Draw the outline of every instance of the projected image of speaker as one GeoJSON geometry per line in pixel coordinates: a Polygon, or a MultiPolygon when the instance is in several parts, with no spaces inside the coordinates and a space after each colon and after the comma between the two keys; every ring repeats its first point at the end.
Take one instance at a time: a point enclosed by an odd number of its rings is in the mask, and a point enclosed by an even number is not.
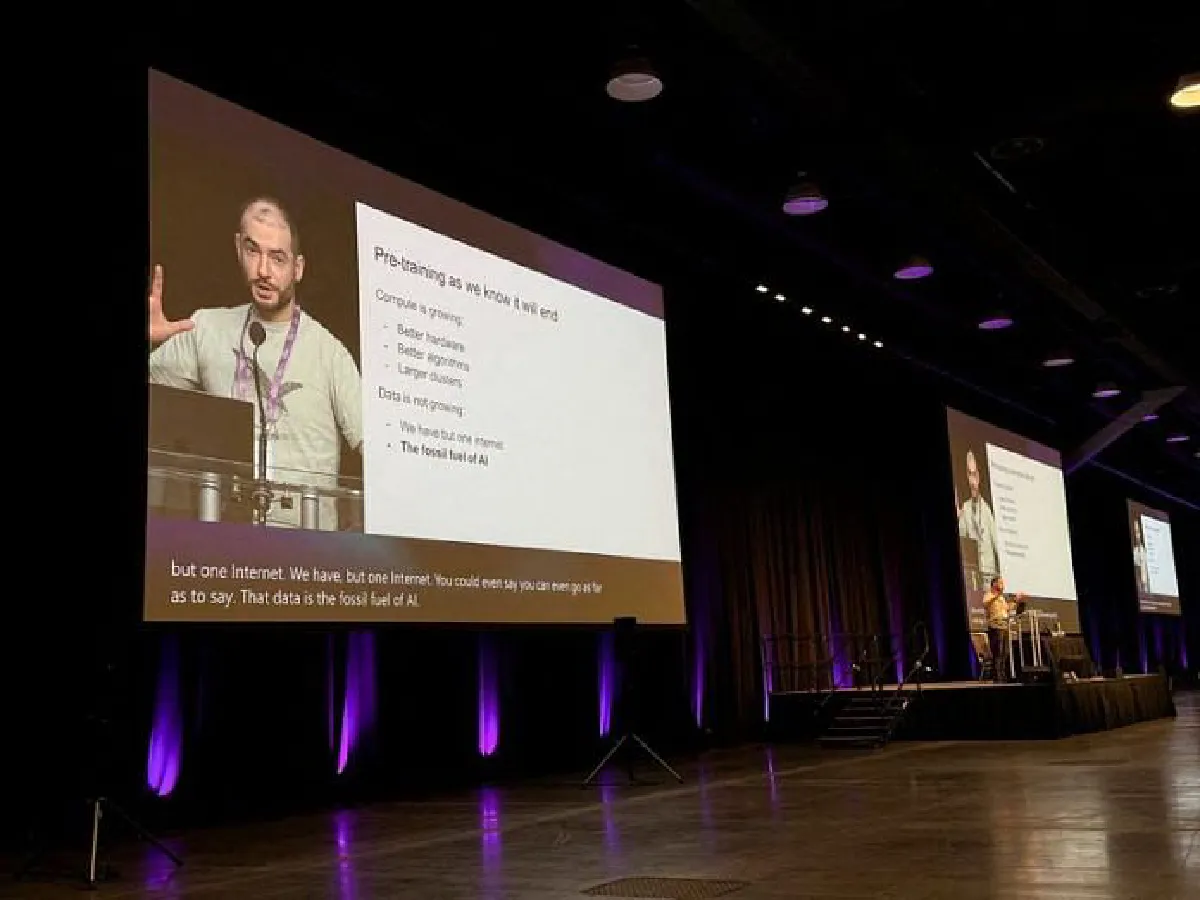
{"type": "Polygon", "coordinates": [[[986,629],[989,616],[983,600],[989,582],[1000,575],[1012,593],[1026,595],[1026,609],[1020,612],[1023,627],[1079,633],[1079,616],[1065,484],[1060,452],[1030,439],[947,408],[947,424],[955,498],[955,514],[966,610],[972,632],[986,629]]]}
{"type": "Polygon", "coordinates": [[[1181,600],[1174,553],[1171,524],[1167,513],[1127,499],[1128,520],[1139,610],[1144,613],[1178,616],[1182,614],[1181,600]]]}
{"type": "Polygon", "coordinates": [[[624,616],[613,620],[613,643],[618,683],[613,716],[619,736],[607,752],[583,781],[583,786],[590,786],[607,766],[619,758],[624,762],[629,782],[636,781],[634,769],[637,754],[643,755],[681,784],[684,779],[637,733],[642,713],[641,674],[637,618],[624,616]]]}
{"type": "Polygon", "coordinates": [[[407,180],[161,73],[148,71],[149,199],[148,317],[152,491],[147,507],[144,618],[164,622],[424,622],[605,625],[625,611],[652,625],[685,625],[662,287],[407,180]],[[237,478],[216,467],[236,462],[237,478]]]}

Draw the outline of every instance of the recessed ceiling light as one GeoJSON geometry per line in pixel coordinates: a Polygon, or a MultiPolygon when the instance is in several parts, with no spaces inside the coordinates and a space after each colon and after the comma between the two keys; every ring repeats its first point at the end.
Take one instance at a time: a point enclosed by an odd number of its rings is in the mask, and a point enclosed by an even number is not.
{"type": "Polygon", "coordinates": [[[1075,360],[1073,356],[1069,353],[1063,352],[1059,352],[1048,355],[1042,362],[1042,366],[1048,368],[1066,367],[1074,364],[1075,360]]]}
{"type": "Polygon", "coordinates": [[[782,208],[785,213],[792,216],[806,216],[815,214],[827,208],[829,204],[828,198],[824,196],[819,187],[811,182],[802,182],[789,189],[786,195],[782,208]]]}
{"type": "Polygon", "coordinates": [[[1111,382],[1104,382],[1096,387],[1092,396],[1098,399],[1105,399],[1117,396],[1121,393],[1121,389],[1111,382]]]}
{"type": "Polygon", "coordinates": [[[845,333],[849,333],[851,330],[850,326],[846,325],[842,325],[842,331],[845,333]]]}
{"type": "Polygon", "coordinates": [[[1200,108],[1200,73],[1193,73],[1180,77],[1175,89],[1170,98],[1170,105],[1178,109],[1191,109],[1200,108]]]}
{"type": "Polygon", "coordinates": [[[801,311],[805,316],[813,314],[813,309],[808,306],[804,306],[801,311]]]}
{"type": "Polygon", "coordinates": [[[898,280],[917,280],[927,277],[933,273],[933,268],[930,262],[924,257],[913,255],[907,261],[894,272],[894,278],[898,280]]]}
{"type": "Polygon", "coordinates": [[[1190,436],[1186,434],[1178,433],[1171,435],[1166,439],[1167,443],[1184,443],[1190,441],[1190,436]]]}
{"type": "Polygon", "coordinates": [[[662,92],[664,86],[662,81],[648,61],[643,58],[625,59],[616,65],[606,85],[606,91],[611,98],[630,103],[642,102],[655,98],[662,92]]]}
{"type": "Polygon", "coordinates": [[[996,312],[989,315],[982,319],[977,326],[979,330],[988,331],[995,331],[1007,329],[1014,324],[1014,319],[1007,313],[996,312]]]}
{"type": "Polygon", "coordinates": [[[832,324],[832,319],[828,316],[823,316],[820,321],[825,324],[832,324]]]}
{"type": "Polygon", "coordinates": [[[768,293],[769,289],[766,285],[760,284],[756,286],[756,291],[760,293],[768,293]]]}
{"type": "Polygon", "coordinates": [[[786,302],[786,296],[780,292],[775,295],[775,300],[781,303],[786,302]]]}
{"type": "Polygon", "coordinates": [[[858,336],[858,340],[863,341],[865,341],[867,337],[864,333],[859,333],[858,336]]]}
{"type": "Polygon", "coordinates": [[[875,340],[874,343],[874,347],[878,348],[882,348],[883,347],[883,343],[879,340],[875,340]]]}
{"type": "Polygon", "coordinates": [[[1142,422],[1146,423],[1150,423],[1158,420],[1159,416],[1157,413],[1152,412],[1145,414],[1142,418],[1142,422]]]}

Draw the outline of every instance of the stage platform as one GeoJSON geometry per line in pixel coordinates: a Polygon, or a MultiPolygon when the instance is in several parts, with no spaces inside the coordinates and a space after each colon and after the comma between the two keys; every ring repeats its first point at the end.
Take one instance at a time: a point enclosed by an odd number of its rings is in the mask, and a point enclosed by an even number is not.
{"type": "MultiPolygon", "coordinates": [[[[1175,716],[1170,680],[1162,673],[1111,678],[1091,678],[1076,682],[1025,684],[995,684],[988,682],[935,682],[906,688],[906,694],[913,699],[895,735],[894,740],[1042,740],[1113,729],[1139,722],[1175,716]]],[[[772,694],[770,700],[770,734],[777,739],[815,739],[850,698],[868,693],[866,688],[845,688],[829,693],[801,692],[772,694]]],[[[893,684],[883,688],[884,696],[894,696],[897,686],[893,684]]]]}

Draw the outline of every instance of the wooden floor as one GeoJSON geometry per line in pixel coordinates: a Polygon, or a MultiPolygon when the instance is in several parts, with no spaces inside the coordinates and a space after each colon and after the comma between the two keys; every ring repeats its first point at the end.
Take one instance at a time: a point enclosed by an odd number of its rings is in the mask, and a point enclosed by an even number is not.
{"type": "MultiPolygon", "coordinates": [[[[952,898],[1197,900],[1200,891],[1200,696],[1178,695],[1180,717],[1057,742],[904,744],[876,752],[819,751],[809,747],[754,748],[713,754],[682,769],[687,781],[681,787],[658,775],[651,786],[626,787],[614,772],[611,786],[587,790],[565,780],[538,782],[426,802],[399,803],[244,828],[228,828],[186,835],[171,842],[188,860],[178,873],[152,854],[132,847],[118,861],[125,877],[96,891],[97,897],[230,898],[411,898],[417,900],[464,898],[575,898],[602,882],[637,876],[720,879],[747,883],[725,897],[741,900],[773,898],[952,898]]],[[[0,896],[52,898],[87,896],[73,885],[0,883],[0,896]]]]}

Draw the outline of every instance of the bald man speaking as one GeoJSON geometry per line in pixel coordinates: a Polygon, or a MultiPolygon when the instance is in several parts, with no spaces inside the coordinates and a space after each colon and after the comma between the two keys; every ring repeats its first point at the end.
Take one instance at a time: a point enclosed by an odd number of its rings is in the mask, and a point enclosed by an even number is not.
{"type": "MultiPolygon", "coordinates": [[[[200,391],[257,404],[250,324],[260,323],[266,336],[258,352],[259,377],[263,396],[263,414],[255,413],[256,428],[267,430],[267,478],[284,485],[335,487],[338,482],[342,436],[350,447],[360,451],[362,439],[361,377],[351,354],[334,335],[300,308],[296,292],[304,276],[305,265],[296,224],[282,203],[270,197],[256,197],[243,206],[234,238],[234,251],[250,296],[242,305],[199,309],[187,320],[169,321],[162,310],[166,276],[161,266],[155,266],[149,296],[149,378],[154,383],[200,391]]],[[[280,527],[300,527],[300,498],[285,491],[275,496],[266,523],[280,527]]],[[[330,497],[320,502],[318,528],[337,531],[336,502],[330,497]]]]}

